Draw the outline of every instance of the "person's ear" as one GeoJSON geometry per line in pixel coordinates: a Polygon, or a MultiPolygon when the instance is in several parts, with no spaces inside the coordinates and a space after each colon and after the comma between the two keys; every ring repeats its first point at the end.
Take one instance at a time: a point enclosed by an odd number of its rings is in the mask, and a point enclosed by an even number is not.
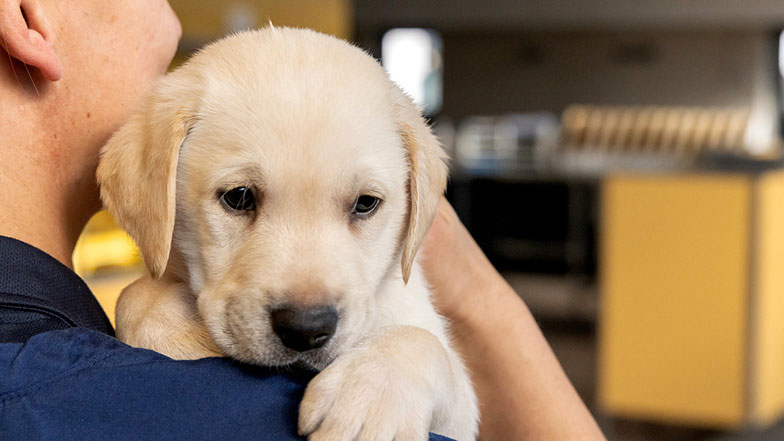
{"type": "Polygon", "coordinates": [[[41,4],[39,0],[0,0],[0,45],[11,57],[27,65],[37,68],[45,79],[49,81],[58,81],[62,76],[62,63],[53,47],[54,35],[41,4]]]}
{"type": "Polygon", "coordinates": [[[438,140],[422,116],[419,108],[398,87],[392,86],[392,92],[398,129],[409,160],[409,180],[408,191],[409,195],[408,222],[401,262],[403,280],[407,284],[416,254],[435,216],[440,199],[446,188],[448,169],[446,164],[447,156],[438,140]]]}

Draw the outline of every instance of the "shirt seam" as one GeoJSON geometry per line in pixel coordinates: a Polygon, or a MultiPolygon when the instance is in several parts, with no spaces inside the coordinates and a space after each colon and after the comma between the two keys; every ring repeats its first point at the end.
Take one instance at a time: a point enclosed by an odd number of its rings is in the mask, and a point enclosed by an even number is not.
{"type": "Polygon", "coordinates": [[[0,307],[13,310],[37,313],[51,319],[57,319],[59,320],[69,327],[78,327],[80,326],[67,315],[53,308],[47,306],[33,305],[14,302],[0,302],[0,307]]]}
{"type": "Polygon", "coordinates": [[[87,364],[66,371],[51,378],[34,383],[21,389],[0,394],[0,403],[6,403],[13,400],[22,398],[35,392],[46,386],[56,382],[61,381],[69,377],[77,375],[85,370],[93,367],[100,363],[105,361],[112,357],[115,353],[111,352],[103,356],[98,357],[87,364]]]}

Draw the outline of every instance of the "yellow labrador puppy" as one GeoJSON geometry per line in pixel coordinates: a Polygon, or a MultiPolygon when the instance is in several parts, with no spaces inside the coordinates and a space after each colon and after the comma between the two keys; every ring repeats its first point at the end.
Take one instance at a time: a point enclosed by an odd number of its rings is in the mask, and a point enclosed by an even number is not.
{"type": "Polygon", "coordinates": [[[412,102],[390,80],[376,61],[348,43],[308,30],[271,28],[231,36],[203,49],[181,68],[163,78],[128,123],[111,138],[103,152],[98,174],[104,205],[138,243],[149,273],[124,290],[117,307],[117,334],[122,341],[182,359],[221,355],[260,365],[304,364],[322,371],[309,383],[300,409],[299,430],[311,440],[425,440],[429,430],[462,440],[475,439],[479,413],[467,371],[449,341],[444,321],[434,312],[416,256],[445,186],[447,172],[441,147],[412,102]]]}

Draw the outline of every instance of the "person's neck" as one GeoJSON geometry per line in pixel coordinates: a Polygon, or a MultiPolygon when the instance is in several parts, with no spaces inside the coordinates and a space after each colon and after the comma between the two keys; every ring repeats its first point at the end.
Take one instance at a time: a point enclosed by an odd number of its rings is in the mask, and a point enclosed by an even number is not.
{"type": "MultiPolygon", "coordinates": [[[[60,156],[43,153],[25,152],[28,154],[9,154],[11,147],[0,145],[0,153],[4,160],[0,167],[0,188],[4,189],[0,194],[0,235],[11,237],[36,247],[49,254],[68,267],[73,268],[72,259],[73,250],[80,234],[89,219],[100,207],[93,173],[86,169],[80,177],[68,172],[71,162],[63,158],[55,159],[60,156]]],[[[44,149],[37,152],[50,152],[54,149],[44,149]]]]}
{"type": "Polygon", "coordinates": [[[63,82],[53,83],[45,81],[33,70],[31,76],[12,75],[16,72],[28,72],[25,66],[18,63],[13,66],[7,62],[8,56],[0,48],[0,55],[6,55],[0,62],[0,125],[4,129],[0,141],[0,234],[20,240],[41,249],[72,269],[72,254],[80,234],[90,217],[101,208],[94,174],[97,164],[97,151],[89,148],[106,135],[98,131],[91,131],[74,124],[74,119],[83,109],[65,106],[58,98],[68,102],[68,94],[63,82]]]}

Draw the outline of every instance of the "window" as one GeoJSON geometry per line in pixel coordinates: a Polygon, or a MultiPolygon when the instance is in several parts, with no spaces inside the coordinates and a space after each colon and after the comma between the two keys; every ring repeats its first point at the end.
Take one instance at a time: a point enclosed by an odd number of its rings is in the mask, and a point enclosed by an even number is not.
{"type": "Polygon", "coordinates": [[[423,108],[425,114],[432,116],[438,113],[442,106],[442,40],[440,35],[433,30],[416,28],[395,28],[386,32],[382,38],[382,64],[389,74],[391,79],[401,87],[415,102],[423,108]]]}

